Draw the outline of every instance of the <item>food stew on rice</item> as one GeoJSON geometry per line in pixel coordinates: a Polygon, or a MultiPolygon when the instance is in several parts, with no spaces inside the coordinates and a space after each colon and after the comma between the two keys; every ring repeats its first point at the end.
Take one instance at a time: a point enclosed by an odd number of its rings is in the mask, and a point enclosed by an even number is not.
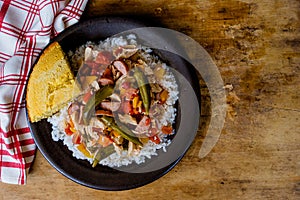
{"type": "Polygon", "coordinates": [[[62,140],[76,158],[88,160],[94,167],[99,164],[115,167],[130,164],[134,162],[138,164],[145,162],[145,159],[157,154],[156,150],[163,148],[164,152],[171,142],[169,135],[175,134],[173,126],[175,121],[176,111],[175,104],[178,98],[178,86],[174,76],[169,67],[153,54],[151,49],[138,44],[135,35],[131,35],[109,38],[97,44],[90,42],[80,47],[74,52],[69,53],[72,66],[78,67],[76,80],[82,90],[81,94],[56,114],[47,119],[52,125],[52,137],[54,141],[62,140]]]}

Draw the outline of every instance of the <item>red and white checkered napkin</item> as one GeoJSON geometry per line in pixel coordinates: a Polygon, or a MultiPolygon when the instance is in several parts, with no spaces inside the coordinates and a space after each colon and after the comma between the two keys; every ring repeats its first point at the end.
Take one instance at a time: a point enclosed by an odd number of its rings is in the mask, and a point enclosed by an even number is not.
{"type": "Polygon", "coordinates": [[[18,184],[25,184],[27,172],[34,158],[36,147],[30,133],[26,119],[25,112],[25,105],[24,92],[26,83],[28,79],[28,74],[34,62],[41,51],[47,44],[49,40],[67,27],[77,22],[82,14],[88,0],[28,0],[24,1],[18,0],[0,0],[0,181],[7,183],[18,184]]]}

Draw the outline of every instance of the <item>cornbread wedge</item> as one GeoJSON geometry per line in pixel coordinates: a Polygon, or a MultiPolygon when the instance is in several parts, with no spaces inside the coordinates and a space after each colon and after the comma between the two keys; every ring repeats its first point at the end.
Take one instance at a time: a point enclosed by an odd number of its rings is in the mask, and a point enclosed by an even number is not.
{"type": "Polygon", "coordinates": [[[26,98],[27,104],[28,115],[31,122],[35,122],[39,121],[44,118],[47,118],[57,112],[75,97],[80,93],[80,89],[76,83],[68,61],[61,47],[58,42],[54,42],[45,50],[34,67],[29,79],[26,98]]]}

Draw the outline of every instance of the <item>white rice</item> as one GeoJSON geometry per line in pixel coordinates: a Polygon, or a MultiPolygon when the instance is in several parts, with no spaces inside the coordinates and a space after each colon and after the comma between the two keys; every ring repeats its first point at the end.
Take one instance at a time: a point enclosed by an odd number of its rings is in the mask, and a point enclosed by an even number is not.
{"type": "MultiPolygon", "coordinates": [[[[152,50],[146,47],[137,44],[136,35],[130,34],[125,37],[119,36],[121,37],[110,38],[103,41],[96,45],[96,44],[90,42],[80,47],[74,52],[69,52],[69,56],[71,57],[71,64],[76,65],[83,57],[85,48],[92,45],[94,49],[112,51],[113,48],[126,45],[135,45],[144,51],[143,56],[148,66],[154,66],[158,64],[162,65],[166,72],[163,79],[158,83],[168,91],[168,97],[165,104],[163,105],[166,112],[159,118],[159,128],[160,128],[169,124],[173,124],[176,116],[176,109],[174,105],[178,98],[178,86],[174,76],[167,65],[159,60],[158,57],[151,55],[152,50]]],[[[172,142],[164,137],[161,137],[162,141],[160,144],[156,144],[150,140],[147,144],[145,144],[141,150],[130,155],[129,156],[127,150],[122,151],[121,155],[114,153],[99,162],[100,164],[112,167],[117,167],[130,164],[134,162],[138,164],[145,162],[146,158],[150,159],[152,155],[156,157],[158,148],[166,152],[167,146],[172,142]]],[[[73,152],[73,156],[79,159],[88,160],[91,164],[94,159],[85,157],[76,147],[72,142],[72,137],[65,134],[66,122],[68,118],[67,110],[68,106],[62,109],[55,115],[49,118],[48,117],[48,122],[52,124],[52,139],[55,141],[63,140],[63,144],[67,146],[69,150],[73,152]]]]}

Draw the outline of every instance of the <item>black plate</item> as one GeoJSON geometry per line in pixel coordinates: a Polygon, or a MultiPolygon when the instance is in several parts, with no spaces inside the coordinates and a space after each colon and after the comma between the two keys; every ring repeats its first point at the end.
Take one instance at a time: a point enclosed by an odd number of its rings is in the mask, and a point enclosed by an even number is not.
{"type": "MultiPolygon", "coordinates": [[[[186,133],[185,138],[174,136],[172,144],[180,143],[184,146],[176,160],[160,169],[144,173],[130,173],[99,165],[93,169],[90,164],[86,161],[75,159],[70,151],[61,142],[54,142],[51,137],[51,133],[52,129],[50,124],[45,119],[36,123],[30,123],[31,132],[37,146],[42,154],[53,167],[66,177],[82,185],[96,189],[107,190],[124,190],[139,187],[149,183],[159,178],[171,170],[181,159],[191,144],[194,138],[196,133],[186,133]]],[[[108,17],[110,18],[100,18],[88,20],[77,24],[68,28],[50,42],[56,41],[59,42],[63,49],[67,52],[89,41],[99,41],[118,33],[136,28],[148,26],[144,23],[132,19],[126,18],[108,17]]],[[[160,50],[156,53],[172,67],[176,68],[191,84],[194,88],[199,96],[198,80],[192,67],[183,59],[173,54],[160,50]]],[[[174,44],[168,42],[167,38],[161,35],[162,39],[168,45],[174,44]]],[[[159,155],[152,159],[155,162],[159,162],[159,155]]],[[[170,150],[163,154],[173,153],[170,150]]],[[[177,118],[177,128],[179,125],[178,116],[177,118]]],[[[180,117],[180,108],[178,115],[180,117]]],[[[138,166],[132,165],[138,169],[138,166]]],[[[145,163],[149,162],[149,158],[145,163]]]]}

